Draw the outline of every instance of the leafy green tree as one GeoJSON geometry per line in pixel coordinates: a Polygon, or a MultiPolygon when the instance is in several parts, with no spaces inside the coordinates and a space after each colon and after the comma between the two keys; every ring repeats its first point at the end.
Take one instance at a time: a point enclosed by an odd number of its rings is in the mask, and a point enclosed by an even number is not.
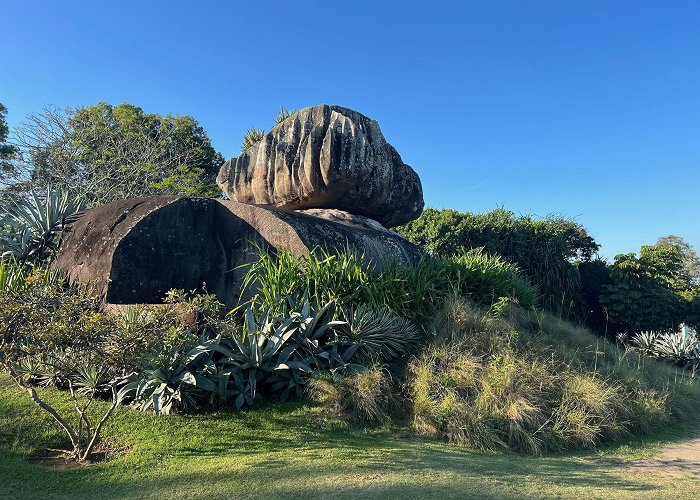
{"type": "Polygon", "coordinates": [[[47,184],[63,188],[83,197],[93,205],[131,197],[156,194],[175,194],[209,196],[219,194],[215,179],[223,158],[212,146],[203,128],[191,116],[162,115],[145,113],[139,107],[126,103],[115,106],[105,103],[63,111],[48,109],[38,115],[31,115],[18,134],[20,144],[29,162],[29,176],[31,187],[42,187],[47,184]]]}
{"type": "Polygon", "coordinates": [[[694,248],[681,237],[673,235],[669,235],[658,239],[654,246],[673,249],[674,253],[680,259],[681,267],[678,272],[679,285],[683,289],[691,289],[695,287],[700,287],[700,258],[694,248]]]}
{"type": "Polygon", "coordinates": [[[613,331],[631,333],[649,330],[667,331],[676,329],[687,313],[687,302],[674,286],[679,266],[677,256],[663,248],[652,246],[644,246],[638,258],[634,253],[617,255],[610,271],[610,283],[604,286],[600,301],[607,311],[609,320],[613,331]]]}
{"type": "Polygon", "coordinates": [[[7,109],[1,102],[0,105],[0,185],[6,185],[10,179],[14,177],[15,169],[14,163],[12,161],[17,155],[19,151],[17,147],[7,142],[9,133],[9,128],[6,121],[7,109]]]}
{"type": "Polygon", "coordinates": [[[574,262],[578,260],[589,261],[599,247],[582,226],[574,221],[554,215],[540,220],[529,215],[519,216],[502,208],[482,214],[465,213],[450,209],[427,208],[418,219],[397,229],[401,235],[435,254],[447,257],[457,255],[465,249],[483,247],[487,253],[501,255],[521,268],[524,272],[540,289],[540,305],[550,311],[564,316],[569,314],[579,299],[579,274],[574,262]]]}
{"type": "Polygon", "coordinates": [[[672,290],[679,292],[686,291],[692,288],[692,281],[684,265],[682,253],[673,245],[646,245],[641,247],[640,252],[640,259],[646,267],[647,274],[672,290]]]}

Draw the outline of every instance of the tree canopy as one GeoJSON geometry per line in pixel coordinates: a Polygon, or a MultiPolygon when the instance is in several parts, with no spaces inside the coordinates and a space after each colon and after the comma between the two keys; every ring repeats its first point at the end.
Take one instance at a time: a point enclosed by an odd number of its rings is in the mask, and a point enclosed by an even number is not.
{"type": "Polygon", "coordinates": [[[203,128],[191,116],[165,115],[146,113],[139,107],[126,103],[115,106],[102,102],[95,105],[62,111],[47,109],[37,115],[31,115],[17,133],[18,141],[27,165],[24,182],[34,187],[43,187],[49,184],[65,189],[88,200],[93,205],[136,196],[159,194],[177,194],[197,196],[215,195],[219,192],[214,180],[224,159],[213,147],[203,128]]]}

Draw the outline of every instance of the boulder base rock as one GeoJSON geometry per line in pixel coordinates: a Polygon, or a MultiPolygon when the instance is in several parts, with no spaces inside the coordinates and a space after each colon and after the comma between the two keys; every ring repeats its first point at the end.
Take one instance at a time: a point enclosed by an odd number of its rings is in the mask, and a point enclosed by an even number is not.
{"type": "Polygon", "coordinates": [[[404,224],[418,217],[422,211],[424,204],[420,179],[414,170],[403,162],[395,149],[386,142],[377,122],[351,109],[333,105],[320,105],[303,109],[276,125],[263,139],[236,158],[228,160],[221,169],[216,181],[231,200],[243,203],[276,207],[287,210],[314,208],[332,208],[371,218],[388,227],[404,224]]]}
{"type": "Polygon", "coordinates": [[[378,222],[365,216],[354,215],[344,211],[335,209],[306,209],[294,211],[297,213],[308,215],[335,222],[359,229],[369,229],[396,234],[393,230],[388,229],[378,222]]]}
{"type": "Polygon", "coordinates": [[[333,252],[351,248],[363,254],[368,264],[380,266],[390,257],[408,265],[421,257],[421,250],[392,232],[357,227],[302,214],[220,200],[158,196],[124,200],[85,211],[69,226],[55,264],[57,268],[67,273],[71,281],[90,284],[109,304],[160,303],[168,290],[175,288],[212,292],[231,307],[239,300],[241,283],[245,270],[241,265],[256,261],[260,250],[288,249],[297,255],[307,255],[319,246],[333,252]]]}

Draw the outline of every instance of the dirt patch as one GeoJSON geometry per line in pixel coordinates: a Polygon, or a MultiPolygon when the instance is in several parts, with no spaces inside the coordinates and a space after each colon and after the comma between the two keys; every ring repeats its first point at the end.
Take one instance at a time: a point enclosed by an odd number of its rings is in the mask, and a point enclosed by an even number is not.
{"type": "Polygon", "coordinates": [[[47,470],[62,471],[89,466],[94,464],[113,459],[117,457],[129,454],[133,449],[125,447],[117,447],[108,442],[103,442],[101,446],[97,447],[90,456],[90,460],[85,462],[79,462],[72,458],[67,451],[54,449],[40,449],[28,457],[27,461],[32,464],[47,470]]]}
{"type": "Polygon", "coordinates": [[[671,444],[663,446],[659,457],[631,462],[628,466],[631,470],[640,472],[649,473],[665,477],[672,477],[682,475],[691,477],[700,480],[700,438],[697,438],[676,444],[671,444]]]}
{"type": "Polygon", "coordinates": [[[47,470],[62,471],[78,468],[85,465],[76,461],[68,456],[67,452],[60,450],[42,449],[37,451],[28,458],[27,461],[32,464],[47,470]]]}

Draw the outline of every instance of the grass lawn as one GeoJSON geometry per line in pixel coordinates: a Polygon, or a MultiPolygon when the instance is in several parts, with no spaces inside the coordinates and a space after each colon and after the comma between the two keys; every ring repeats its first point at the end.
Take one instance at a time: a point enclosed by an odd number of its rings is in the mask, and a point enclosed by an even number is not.
{"type": "MultiPolygon", "coordinates": [[[[112,459],[89,466],[61,471],[47,470],[26,461],[37,449],[60,447],[66,443],[50,419],[4,376],[0,374],[0,498],[165,498],[316,497],[361,498],[536,497],[623,498],[695,497],[698,483],[689,477],[667,477],[630,471],[624,463],[632,459],[652,455],[658,448],[659,441],[638,442],[593,453],[579,453],[533,458],[501,453],[483,453],[416,438],[402,429],[352,430],[333,423],[319,424],[318,409],[306,404],[277,405],[243,413],[223,412],[213,414],[157,417],[120,407],[104,434],[113,445],[130,450],[112,459]]],[[[53,390],[43,390],[51,402],[66,405],[65,395],[53,390]]],[[[667,440],[684,436],[668,433],[667,440]]]]}

